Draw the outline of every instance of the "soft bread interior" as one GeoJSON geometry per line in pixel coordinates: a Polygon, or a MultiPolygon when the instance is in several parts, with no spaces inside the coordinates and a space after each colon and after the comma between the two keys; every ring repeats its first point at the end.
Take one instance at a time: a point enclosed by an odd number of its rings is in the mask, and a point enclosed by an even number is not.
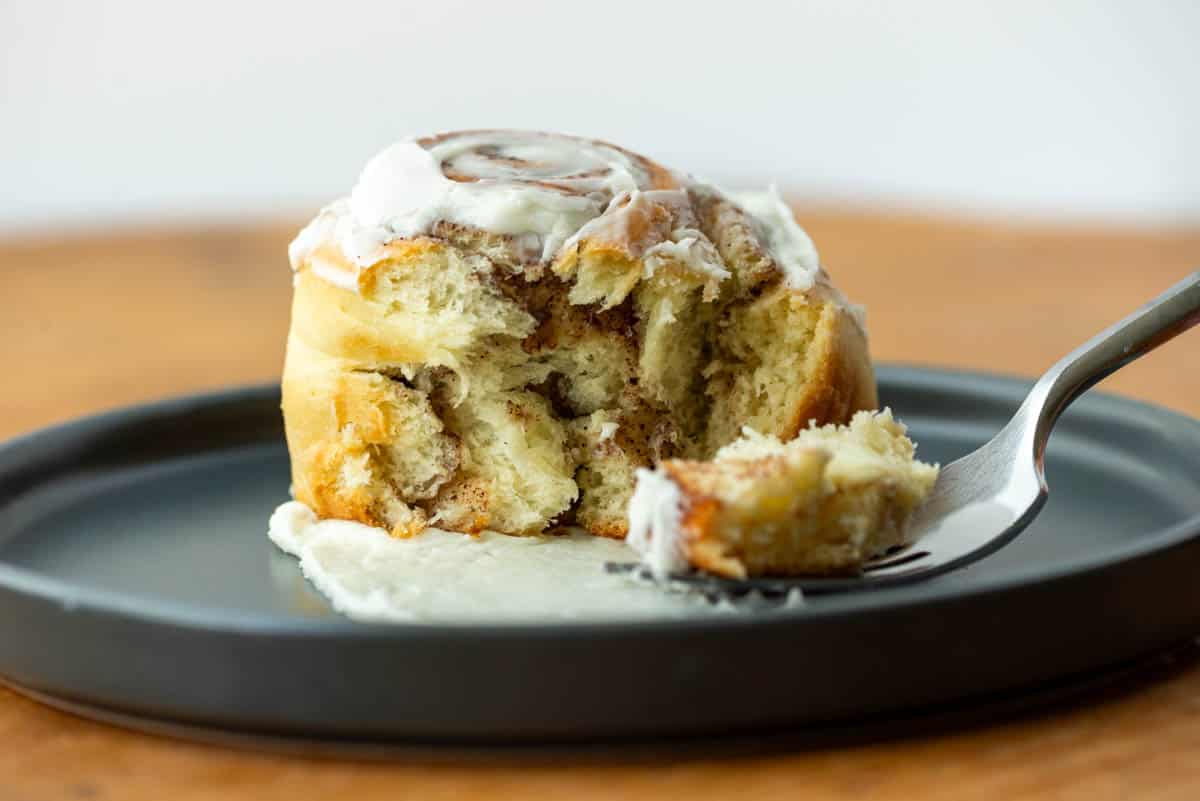
{"type": "Polygon", "coordinates": [[[700,231],[663,232],[664,246],[649,254],[621,251],[608,242],[578,241],[549,270],[520,264],[499,239],[461,230],[392,244],[385,257],[360,276],[357,291],[322,281],[315,260],[337,254],[314,254],[297,273],[292,328],[284,380],[284,403],[296,496],[323,516],[362,520],[406,535],[428,524],[469,533],[486,528],[526,535],[571,522],[604,536],[623,536],[635,469],[672,457],[707,458],[737,438],[743,424],[787,440],[810,421],[839,422],[876,401],[864,334],[840,304],[820,285],[804,292],[786,286],[743,215],[725,201],[697,198],[700,231]]]}

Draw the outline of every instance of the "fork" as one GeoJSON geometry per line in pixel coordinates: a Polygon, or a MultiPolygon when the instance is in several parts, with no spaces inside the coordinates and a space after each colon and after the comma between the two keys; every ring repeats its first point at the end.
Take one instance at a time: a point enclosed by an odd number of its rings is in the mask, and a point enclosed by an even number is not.
{"type": "MultiPolygon", "coordinates": [[[[792,577],[731,579],[694,572],[671,577],[712,596],[740,596],[755,590],[767,596],[785,595],[794,589],[813,594],[879,588],[928,579],[974,562],[1004,546],[1028,526],[1044,505],[1048,495],[1044,464],[1045,449],[1053,426],[1070,403],[1097,382],[1200,322],[1200,272],[1196,272],[1059,360],[1035,384],[1009,422],[986,444],[943,468],[926,502],[918,509],[911,524],[909,544],[867,561],[858,575],[837,577],[792,577]]],[[[635,566],[610,564],[609,571],[624,572],[635,566]]]]}

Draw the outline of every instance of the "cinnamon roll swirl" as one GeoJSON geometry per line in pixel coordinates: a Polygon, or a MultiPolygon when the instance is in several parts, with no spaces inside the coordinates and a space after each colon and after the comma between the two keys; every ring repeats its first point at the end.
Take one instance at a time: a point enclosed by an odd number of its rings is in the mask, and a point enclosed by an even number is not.
{"type": "Polygon", "coordinates": [[[833,289],[809,239],[776,194],[732,196],[611,144],[568,136],[520,131],[463,131],[399,142],[370,160],[350,195],[325,208],[289,248],[296,290],[283,381],[283,406],[296,496],[322,517],[352,519],[409,536],[427,526],[465,532],[535,533],[573,523],[598,535],[623,537],[636,470],[669,458],[705,459],[738,437],[743,425],[787,441],[810,422],[839,423],[877,403],[861,312],[833,289]]]}

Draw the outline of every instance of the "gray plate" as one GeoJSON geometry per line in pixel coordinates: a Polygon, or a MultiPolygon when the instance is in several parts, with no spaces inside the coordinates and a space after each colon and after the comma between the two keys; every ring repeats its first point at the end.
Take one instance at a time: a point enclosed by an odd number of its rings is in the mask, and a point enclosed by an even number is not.
{"type": "MultiPolygon", "coordinates": [[[[1050,502],[1035,524],[1014,543],[970,568],[916,586],[813,598],[804,609],[760,619],[728,618],[656,623],[467,627],[372,626],[342,620],[303,582],[292,559],[276,552],[265,537],[266,517],[287,492],[287,456],[281,440],[276,387],[189,398],[108,414],[28,435],[0,447],[0,675],[31,690],[81,705],[188,726],[272,735],[489,744],[572,742],[820,727],[992,696],[1116,666],[1200,632],[1200,423],[1150,406],[1095,394],[1078,401],[1057,427],[1049,452],[1050,502]]],[[[1016,408],[1026,386],[1008,379],[900,368],[879,370],[883,398],[908,423],[925,459],[947,461],[984,442],[1016,408]]]]}

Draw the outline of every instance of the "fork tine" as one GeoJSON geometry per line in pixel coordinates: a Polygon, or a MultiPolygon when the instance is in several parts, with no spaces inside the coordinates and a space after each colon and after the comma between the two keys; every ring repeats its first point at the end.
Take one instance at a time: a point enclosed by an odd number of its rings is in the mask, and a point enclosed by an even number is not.
{"type": "Polygon", "coordinates": [[[929,551],[916,548],[911,543],[891,550],[866,562],[863,567],[863,573],[876,573],[880,571],[905,565],[924,559],[931,555],[929,551]]]}

